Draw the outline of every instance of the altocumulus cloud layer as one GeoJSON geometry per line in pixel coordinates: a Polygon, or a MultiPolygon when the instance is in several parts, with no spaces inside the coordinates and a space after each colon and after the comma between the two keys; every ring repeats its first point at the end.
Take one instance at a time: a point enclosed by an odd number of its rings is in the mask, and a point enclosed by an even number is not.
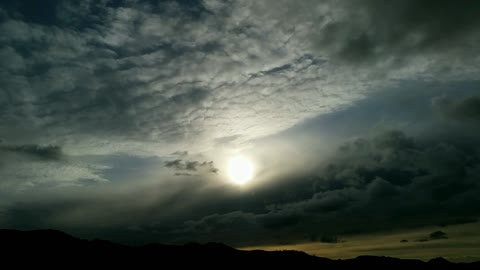
{"type": "Polygon", "coordinates": [[[2,116],[3,137],[7,141],[24,141],[28,143],[61,144],[74,151],[109,153],[115,151],[163,152],[149,149],[152,145],[165,148],[166,141],[193,147],[193,143],[201,144],[200,150],[210,147],[214,138],[243,135],[243,140],[274,134],[306,118],[350,104],[376,85],[388,83],[383,77],[399,79],[432,76],[448,68],[447,76],[474,77],[476,69],[476,47],[479,19],[474,13],[476,4],[456,6],[450,1],[408,1],[392,6],[379,1],[367,1],[361,4],[354,1],[308,1],[298,4],[291,1],[257,3],[252,1],[88,1],[81,3],[50,1],[45,5],[27,3],[3,4],[2,13],[2,116]]]}
{"type": "Polygon", "coordinates": [[[479,160],[477,132],[480,106],[478,92],[480,25],[478,1],[409,0],[393,3],[375,0],[359,1],[216,0],[164,1],[146,0],[58,1],[20,1],[0,4],[0,192],[0,221],[4,227],[23,228],[55,227],[86,235],[97,235],[127,241],[157,241],[173,242],[218,240],[238,245],[314,239],[323,234],[361,233],[476,220],[480,210],[478,178],[479,160]],[[257,163],[257,182],[244,189],[233,187],[224,180],[225,157],[237,151],[248,153],[257,163]]]}

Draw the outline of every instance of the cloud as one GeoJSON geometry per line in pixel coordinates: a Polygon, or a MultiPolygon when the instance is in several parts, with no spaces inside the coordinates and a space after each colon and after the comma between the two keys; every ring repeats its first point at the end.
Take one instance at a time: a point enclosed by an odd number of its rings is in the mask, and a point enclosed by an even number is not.
{"type": "Polygon", "coordinates": [[[165,162],[165,166],[169,168],[173,168],[179,170],[181,170],[185,168],[184,164],[182,164],[182,160],[180,159],[175,159],[177,160],[167,161],[165,162]]]}
{"type": "MultiPolygon", "coordinates": [[[[2,36],[0,41],[4,48],[0,53],[7,60],[0,73],[2,87],[0,123],[9,129],[3,136],[17,144],[33,143],[45,145],[62,145],[66,151],[81,154],[109,154],[120,152],[143,154],[167,155],[182,147],[194,152],[208,151],[226,142],[230,148],[242,147],[249,141],[277,133],[316,115],[335,111],[358,101],[373,89],[394,83],[391,79],[418,79],[419,74],[430,74],[429,69],[435,64],[420,61],[399,71],[384,67],[354,70],[336,61],[338,57],[350,62],[374,61],[389,62],[417,49],[443,52],[431,59],[449,58],[459,46],[468,47],[470,43],[475,44],[476,36],[472,31],[478,20],[470,15],[474,9],[456,5],[451,9],[448,1],[441,1],[428,9],[425,2],[410,1],[390,7],[378,1],[365,2],[307,1],[301,3],[268,1],[264,3],[208,0],[185,3],[173,1],[162,2],[142,1],[99,2],[87,1],[81,5],[68,1],[50,1],[44,7],[52,16],[37,16],[33,4],[3,5],[6,15],[0,25],[2,36]],[[447,11],[460,18],[453,25],[441,19],[448,15],[447,11]],[[381,80],[374,75],[380,70],[391,73],[381,80]]],[[[479,65],[463,63],[461,69],[442,78],[467,76],[479,65]]]]}
{"type": "MultiPolygon", "coordinates": [[[[310,241],[312,235],[336,235],[362,233],[443,224],[450,219],[450,224],[454,224],[453,219],[473,221],[480,213],[480,203],[474,194],[478,193],[480,187],[476,182],[476,173],[480,165],[480,157],[477,151],[471,151],[455,141],[435,143],[420,141],[395,130],[386,132],[370,138],[357,139],[347,142],[339,147],[328,163],[316,171],[316,177],[310,177],[311,181],[297,182],[297,191],[300,185],[310,186],[310,197],[305,199],[293,199],[282,202],[281,197],[277,198],[277,202],[256,213],[248,211],[236,212],[235,216],[243,215],[248,218],[253,235],[261,235],[256,241],[273,243],[310,241]]],[[[215,229],[213,222],[210,226],[211,235],[223,232],[219,229],[215,229]]],[[[196,236],[195,227],[188,226],[191,236],[196,236]]],[[[229,218],[229,213],[215,217],[225,219],[229,218]]],[[[224,238],[233,240],[228,234],[224,238]]],[[[199,220],[199,225],[205,221],[199,220]]],[[[243,244],[249,244],[238,239],[243,244]]],[[[277,186],[280,190],[285,187],[277,186]]]]}
{"type": "MultiPolygon", "coordinates": [[[[195,174],[209,168],[206,162],[176,159],[163,163],[180,176],[187,176],[168,183],[156,181],[142,188],[134,188],[134,192],[118,194],[114,192],[108,196],[109,205],[116,205],[114,210],[107,208],[90,208],[99,199],[94,195],[65,201],[74,203],[75,214],[58,206],[66,204],[56,200],[46,206],[50,210],[50,222],[78,230],[75,224],[86,215],[92,217],[102,216],[102,211],[128,211],[122,218],[111,215],[102,218],[102,223],[121,231],[122,226],[126,228],[132,225],[130,216],[134,215],[137,221],[134,225],[141,228],[141,234],[154,236],[158,241],[168,243],[182,243],[190,241],[220,241],[235,245],[269,244],[307,242],[322,235],[340,237],[347,234],[360,234],[437,225],[450,225],[470,222],[478,217],[480,209],[478,198],[479,187],[476,181],[480,160],[477,152],[463,146],[455,140],[439,142],[425,141],[409,136],[402,132],[394,130],[368,137],[349,140],[341,145],[326,163],[317,165],[315,171],[305,173],[301,176],[288,176],[289,182],[279,181],[267,187],[259,187],[253,192],[239,192],[224,185],[211,185],[204,189],[207,179],[195,174]],[[134,206],[126,208],[116,201],[136,201],[134,206]],[[153,208],[162,215],[150,215],[153,208]],[[142,194],[142,200],[134,199],[136,194],[142,194]],[[174,201],[175,209],[169,208],[174,201]],[[175,218],[168,218],[172,214],[175,218]]],[[[11,209],[6,218],[15,224],[18,214],[27,215],[32,208],[27,204],[19,208],[11,209]]],[[[128,232],[131,238],[140,237],[128,232]]]]}
{"type": "Polygon", "coordinates": [[[44,146],[33,144],[18,145],[12,144],[0,143],[0,186],[4,192],[10,192],[16,194],[27,192],[38,189],[47,189],[72,186],[83,186],[107,181],[100,173],[109,168],[103,165],[73,160],[63,152],[61,146],[50,145],[44,146]]]}
{"type": "Polygon", "coordinates": [[[214,140],[217,145],[221,145],[225,146],[230,144],[236,140],[242,137],[240,136],[242,135],[230,135],[232,136],[220,137],[222,138],[217,138],[214,140]]]}
{"type": "MultiPolygon", "coordinates": [[[[327,243],[338,243],[339,241],[338,237],[334,235],[322,235],[320,238],[320,242],[327,243]]],[[[312,239],[312,241],[315,241],[315,239],[312,239]]]]}
{"type": "Polygon", "coordinates": [[[18,195],[24,193],[28,194],[30,191],[46,189],[54,190],[55,188],[70,187],[76,187],[86,186],[95,183],[107,182],[108,180],[101,176],[101,172],[109,168],[96,164],[87,164],[64,161],[58,162],[43,162],[23,160],[15,160],[15,162],[2,162],[0,169],[0,175],[2,179],[0,183],[1,190],[12,192],[18,195]]]}
{"type": "Polygon", "coordinates": [[[177,156],[186,156],[188,155],[188,151],[174,151],[176,152],[172,153],[172,155],[177,156]]]}
{"type": "Polygon", "coordinates": [[[441,231],[434,231],[436,232],[432,232],[429,236],[429,239],[432,240],[444,239],[448,239],[447,234],[445,232],[441,231]]]}
{"type": "MultiPolygon", "coordinates": [[[[177,160],[165,161],[165,167],[170,168],[177,171],[183,171],[192,172],[203,171],[213,173],[217,174],[216,173],[220,170],[214,166],[214,162],[212,161],[207,162],[207,161],[200,162],[198,161],[185,161],[181,159],[175,159],[177,160]]],[[[185,175],[189,177],[190,173],[181,172],[177,172],[176,175],[185,175]]]]}
{"type": "Polygon", "coordinates": [[[433,109],[438,111],[448,118],[464,121],[478,121],[480,118],[480,96],[471,96],[458,101],[453,100],[445,96],[439,96],[432,99],[432,105],[433,109]]]}
{"type": "Polygon", "coordinates": [[[448,239],[447,234],[445,232],[441,231],[437,231],[430,233],[428,237],[424,238],[422,238],[415,241],[419,242],[425,242],[429,241],[434,240],[448,239]]]}
{"type": "Polygon", "coordinates": [[[479,37],[475,29],[480,25],[480,21],[473,10],[480,7],[477,2],[466,5],[459,5],[455,1],[443,0],[434,2],[428,1],[402,1],[391,6],[381,1],[372,0],[360,3],[355,1],[348,1],[340,3],[330,2],[334,10],[343,15],[332,16],[330,20],[326,19],[319,32],[319,36],[315,43],[319,49],[327,48],[333,51],[336,56],[351,63],[386,61],[403,62],[405,58],[423,54],[454,54],[461,57],[468,57],[476,52],[471,46],[479,37]]]}
{"type": "Polygon", "coordinates": [[[32,145],[0,145],[0,150],[19,153],[24,154],[43,159],[48,160],[60,160],[63,154],[61,148],[61,147],[52,145],[48,146],[32,145]]]}
{"type": "Polygon", "coordinates": [[[175,173],[176,176],[192,176],[192,174],[188,173],[180,172],[175,173]]]}

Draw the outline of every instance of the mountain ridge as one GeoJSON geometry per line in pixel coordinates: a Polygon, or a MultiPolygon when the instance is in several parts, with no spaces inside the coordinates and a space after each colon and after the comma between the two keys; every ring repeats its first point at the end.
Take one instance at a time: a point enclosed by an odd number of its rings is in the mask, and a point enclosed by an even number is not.
{"type": "Polygon", "coordinates": [[[431,259],[427,262],[413,259],[402,259],[380,256],[361,256],[351,259],[336,260],[313,256],[304,252],[291,250],[274,251],[254,250],[248,251],[235,249],[222,243],[212,242],[204,244],[194,243],[188,243],[184,245],[168,245],[156,243],[152,243],[140,246],[130,246],[99,239],[88,240],[76,238],[64,232],[53,230],[43,230],[25,231],[0,229],[0,248],[4,262],[11,260],[21,265],[35,262],[37,266],[57,266],[66,267],[65,263],[75,263],[76,266],[85,265],[131,266],[141,268],[160,262],[166,265],[187,266],[192,265],[214,267],[226,267],[225,262],[231,264],[236,267],[257,265],[274,266],[307,266],[318,267],[322,269],[352,269],[360,267],[378,267],[394,269],[404,269],[408,267],[416,267],[420,269],[480,269],[480,262],[468,263],[454,263],[440,257],[431,259]],[[24,260],[17,260],[21,258],[28,258],[24,260]]]}

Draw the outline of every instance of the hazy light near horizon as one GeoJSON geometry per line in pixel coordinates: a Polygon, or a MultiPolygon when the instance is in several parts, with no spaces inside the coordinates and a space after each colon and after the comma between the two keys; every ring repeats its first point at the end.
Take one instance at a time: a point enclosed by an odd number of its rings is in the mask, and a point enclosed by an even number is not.
{"type": "Polygon", "coordinates": [[[228,165],[228,175],[231,181],[239,185],[244,185],[252,179],[254,175],[254,167],[251,161],[247,157],[243,156],[234,156],[229,160],[228,165]]]}

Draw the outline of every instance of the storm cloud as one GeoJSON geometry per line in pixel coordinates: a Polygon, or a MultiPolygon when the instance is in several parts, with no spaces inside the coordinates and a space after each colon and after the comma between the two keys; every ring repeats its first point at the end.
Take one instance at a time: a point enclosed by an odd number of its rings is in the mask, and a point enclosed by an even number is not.
{"type": "Polygon", "coordinates": [[[458,224],[459,220],[468,219],[474,222],[480,211],[480,205],[476,195],[480,190],[476,176],[480,167],[480,156],[477,149],[464,148],[454,142],[430,143],[420,142],[399,131],[390,131],[374,137],[358,139],[341,145],[329,164],[324,165],[309,182],[297,183],[310,185],[310,199],[267,205],[264,213],[234,212],[222,215],[215,214],[208,218],[185,224],[192,236],[201,240],[224,237],[236,244],[251,245],[245,237],[248,234],[258,235],[255,242],[274,243],[308,241],[313,235],[339,235],[435,225],[458,224]],[[225,237],[217,234],[224,229],[214,227],[221,224],[240,224],[236,231],[242,231],[243,221],[249,224],[247,232],[234,236],[227,231],[225,237]]]}
{"type": "Polygon", "coordinates": [[[471,96],[458,101],[452,100],[444,96],[433,98],[432,102],[432,106],[437,110],[444,115],[449,118],[453,118],[457,120],[470,121],[478,122],[480,118],[480,96],[471,96]]]}

